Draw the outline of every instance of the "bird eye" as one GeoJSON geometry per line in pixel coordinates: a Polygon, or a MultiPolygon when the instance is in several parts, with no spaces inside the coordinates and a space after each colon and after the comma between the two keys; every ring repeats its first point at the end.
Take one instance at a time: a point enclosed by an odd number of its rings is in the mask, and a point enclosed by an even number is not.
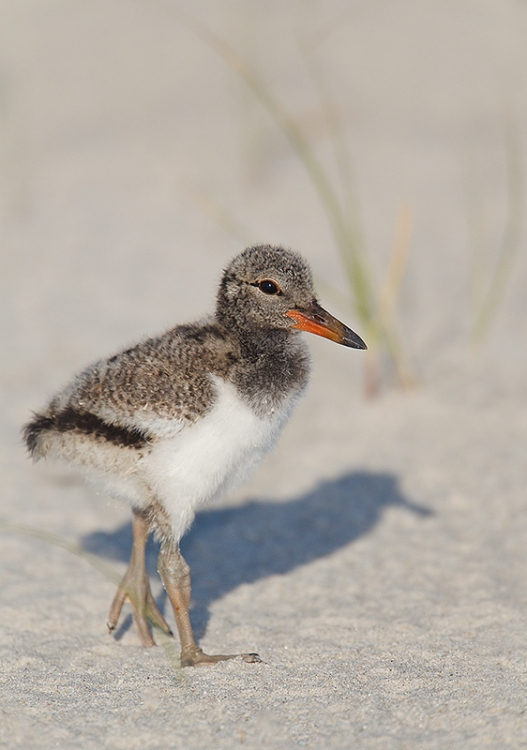
{"type": "Polygon", "coordinates": [[[279,294],[280,290],[276,283],[270,280],[263,280],[259,282],[258,287],[263,293],[270,295],[274,295],[279,294]]]}

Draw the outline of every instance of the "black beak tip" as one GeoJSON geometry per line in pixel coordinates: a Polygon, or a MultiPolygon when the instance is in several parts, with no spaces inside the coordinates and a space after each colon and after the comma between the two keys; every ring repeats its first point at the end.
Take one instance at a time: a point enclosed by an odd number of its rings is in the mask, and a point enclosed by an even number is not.
{"type": "Polygon", "coordinates": [[[360,336],[350,329],[347,329],[344,337],[342,343],[345,346],[356,349],[361,350],[367,350],[367,345],[360,336]]]}

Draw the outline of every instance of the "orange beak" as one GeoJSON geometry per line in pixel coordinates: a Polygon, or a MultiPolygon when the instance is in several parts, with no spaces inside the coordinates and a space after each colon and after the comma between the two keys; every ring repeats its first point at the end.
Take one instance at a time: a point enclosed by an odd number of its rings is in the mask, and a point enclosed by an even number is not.
{"type": "Polygon", "coordinates": [[[297,321],[293,328],[300,329],[321,336],[348,347],[364,350],[367,349],[365,342],[353,331],[329,313],[315,301],[314,301],[310,307],[302,310],[296,309],[289,310],[286,315],[297,321]]]}

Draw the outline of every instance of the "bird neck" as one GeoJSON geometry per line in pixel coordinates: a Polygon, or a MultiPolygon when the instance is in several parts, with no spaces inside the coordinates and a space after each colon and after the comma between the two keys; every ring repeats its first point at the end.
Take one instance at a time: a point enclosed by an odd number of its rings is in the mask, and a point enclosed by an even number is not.
{"type": "Polygon", "coordinates": [[[245,331],[237,335],[240,349],[240,359],[234,378],[237,386],[256,411],[268,412],[269,408],[278,408],[283,401],[301,393],[307,384],[309,369],[309,358],[305,343],[295,331],[253,329],[252,331],[245,331]]]}

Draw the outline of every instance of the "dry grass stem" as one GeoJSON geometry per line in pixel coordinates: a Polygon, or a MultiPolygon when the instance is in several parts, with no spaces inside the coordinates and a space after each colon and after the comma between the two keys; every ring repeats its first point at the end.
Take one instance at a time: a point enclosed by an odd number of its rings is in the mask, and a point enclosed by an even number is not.
{"type": "Polygon", "coordinates": [[[194,184],[187,182],[186,185],[188,191],[198,207],[229,235],[237,241],[244,247],[254,244],[254,237],[251,231],[237,219],[231,211],[208,193],[194,184]]]}
{"type": "MultiPolygon", "coordinates": [[[[380,312],[374,290],[373,277],[364,248],[364,243],[359,226],[356,194],[351,167],[351,162],[341,120],[328,92],[328,88],[315,62],[311,45],[304,43],[303,48],[305,60],[320,101],[320,106],[326,120],[341,184],[339,191],[315,152],[313,145],[296,120],[281,103],[256,69],[226,41],[199,21],[186,15],[173,6],[168,6],[175,17],[219,56],[246,84],[284,135],[306,171],[322,205],[332,231],[346,275],[351,294],[352,305],[363,329],[370,348],[383,347],[394,362],[401,385],[406,386],[414,382],[402,354],[402,347],[395,333],[393,314],[401,277],[406,263],[405,249],[409,243],[403,236],[397,245],[382,296],[384,309],[380,312]]],[[[224,207],[208,196],[200,194],[197,199],[203,210],[227,231],[238,239],[245,241],[249,234],[224,207]]],[[[367,390],[377,390],[380,377],[379,371],[376,376],[367,376],[367,390]]],[[[370,370],[378,366],[379,358],[370,355],[370,370]]]]}

